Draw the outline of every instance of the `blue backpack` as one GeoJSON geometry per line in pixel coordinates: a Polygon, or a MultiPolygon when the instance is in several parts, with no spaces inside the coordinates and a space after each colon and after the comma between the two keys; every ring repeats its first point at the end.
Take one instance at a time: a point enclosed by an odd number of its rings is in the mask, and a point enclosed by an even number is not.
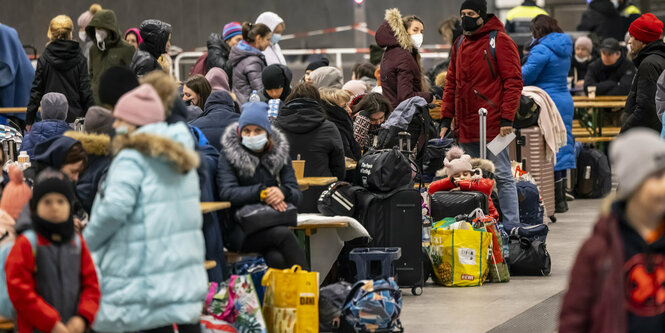
{"type": "Polygon", "coordinates": [[[355,283],[346,299],[342,312],[341,324],[342,332],[385,332],[404,331],[399,318],[402,306],[401,292],[393,277],[387,279],[373,280],[363,280],[355,283]]]}
{"type": "Polygon", "coordinates": [[[535,184],[526,181],[522,181],[516,183],[518,197],[520,222],[523,224],[532,225],[538,225],[543,223],[544,215],[544,206],[542,202],[538,188],[535,184]]]}

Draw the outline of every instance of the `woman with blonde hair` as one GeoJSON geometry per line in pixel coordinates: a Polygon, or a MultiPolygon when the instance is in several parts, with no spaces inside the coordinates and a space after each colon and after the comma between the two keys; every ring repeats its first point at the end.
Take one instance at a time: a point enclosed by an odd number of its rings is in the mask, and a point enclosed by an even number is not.
{"type": "Polygon", "coordinates": [[[64,94],[67,98],[69,106],[66,119],[67,123],[73,123],[76,118],[84,117],[88,108],[94,105],[90,84],[87,62],[81,51],[79,43],[73,40],[73,22],[67,15],[59,15],[51,19],[47,33],[49,41],[45,51],[38,61],[27,110],[26,121],[28,130],[35,120],[42,97],[45,93],[56,92],[64,94]]]}
{"type": "Polygon", "coordinates": [[[360,146],[354,137],[353,126],[353,121],[351,117],[351,111],[349,103],[352,96],[348,91],[332,88],[320,88],[321,103],[323,107],[326,118],[336,126],[341,136],[345,157],[358,161],[361,156],[361,150],[360,146]]]}

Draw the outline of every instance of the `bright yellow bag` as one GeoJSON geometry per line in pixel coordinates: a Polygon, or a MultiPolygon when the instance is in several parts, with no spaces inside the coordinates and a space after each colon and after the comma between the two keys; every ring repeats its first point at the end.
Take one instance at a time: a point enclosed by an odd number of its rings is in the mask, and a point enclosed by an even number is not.
{"type": "Polygon", "coordinates": [[[435,282],[445,286],[457,286],[461,287],[472,286],[481,286],[487,277],[489,270],[489,258],[491,254],[491,248],[492,238],[491,233],[475,230],[454,230],[432,229],[430,235],[430,257],[432,261],[434,272],[435,282]]]}
{"type": "Polygon", "coordinates": [[[319,272],[309,272],[302,270],[300,266],[296,265],[289,269],[280,270],[269,268],[262,280],[262,285],[266,287],[263,305],[263,313],[269,333],[313,333],[318,332],[319,326],[318,306],[319,290],[319,272]]]}

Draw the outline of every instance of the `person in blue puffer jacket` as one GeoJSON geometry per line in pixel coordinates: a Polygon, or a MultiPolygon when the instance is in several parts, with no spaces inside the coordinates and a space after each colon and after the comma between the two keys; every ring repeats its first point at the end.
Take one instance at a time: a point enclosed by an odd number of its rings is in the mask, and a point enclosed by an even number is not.
{"type": "Polygon", "coordinates": [[[567,74],[569,70],[573,48],[573,44],[569,35],[565,34],[559,26],[557,20],[546,15],[539,15],[531,22],[531,30],[534,38],[534,42],[526,62],[522,67],[522,75],[525,86],[536,86],[546,91],[555,103],[565,125],[567,133],[567,144],[560,148],[556,156],[555,175],[555,189],[556,213],[562,213],[568,210],[566,199],[566,170],[576,168],[576,161],[574,149],[574,139],[572,133],[574,106],[572,98],[567,86],[567,74]]]}
{"type": "Polygon", "coordinates": [[[40,105],[42,121],[33,124],[30,130],[23,139],[20,150],[27,152],[30,157],[31,162],[34,162],[34,150],[36,145],[49,139],[56,136],[59,136],[72,128],[65,122],[68,111],[68,102],[66,96],[60,93],[52,92],[43,95],[40,105]]]}
{"type": "Polygon", "coordinates": [[[180,332],[200,332],[199,322],[208,284],[204,263],[204,238],[202,232],[199,180],[196,170],[200,162],[199,155],[194,151],[195,141],[189,129],[183,121],[167,125],[163,105],[156,91],[149,85],[144,84],[120,97],[114,111],[116,136],[113,141],[115,155],[93,205],[90,221],[82,233],[98,268],[103,298],[92,329],[102,332],[172,331],[176,323],[180,332]]]}
{"type": "Polygon", "coordinates": [[[218,150],[222,150],[221,139],[226,127],[230,124],[238,121],[240,114],[236,113],[234,107],[234,102],[230,94],[226,91],[220,90],[216,90],[211,93],[206,102],[203,113],[196,119],[188,123],[200,129],[213,147],[218,150]]]}

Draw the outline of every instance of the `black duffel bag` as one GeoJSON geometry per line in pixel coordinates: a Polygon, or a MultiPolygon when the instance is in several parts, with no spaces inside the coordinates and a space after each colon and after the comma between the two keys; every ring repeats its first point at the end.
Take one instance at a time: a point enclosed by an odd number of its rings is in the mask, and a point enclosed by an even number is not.
{"type": "Polygon", "coordinates": [[[365,188],[357,186],[353,186],[349,183],[344,181],[339,181],[332,184],[322,193],[317,202],[317,208],[320,213],[325,216],[354,216],[356,203],[356,193],[360,191],[367,191],[365,188]]]}
{"type": "Polygon", "coordinates": [[[360,182],[362,186],[372,191],[385,192],[389,192],[399,188],[407,186],[411,183],[412,177],[412,166],[410,160],[396,147],[392,149],[375,150],[371,149],[360,159],[358,163],[360,182]]]}
{"type": "Polygon", "coordinates": [[[549,276],[551,268],[551,259],[546,247],[545,242],[540,240],[530,240],[526,237],[518,237],[510,236],[509,245],[509,259],[510,274],[514,276],[549,276]]]}
{"type": "Polygon", "coordinates": [[[540,106],[530,97],[523,95],[521,95],[519,108],[515,115],[513,123],[513,127],[519,129],[526,128],[534,126],[538,126],[538,121],[540,113],[540,106]]]}

